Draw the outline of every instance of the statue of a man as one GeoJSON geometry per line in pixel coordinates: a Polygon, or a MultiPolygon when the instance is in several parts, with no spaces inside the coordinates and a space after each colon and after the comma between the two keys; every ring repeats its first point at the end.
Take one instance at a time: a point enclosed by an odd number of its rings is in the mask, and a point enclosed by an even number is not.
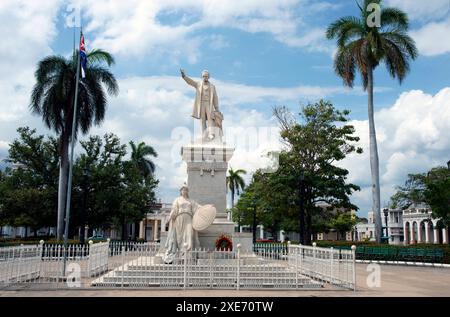
{"type": "Polygon", "coordinates": [[[202,135],[204,140],[211,140],[217,137],[221,138],[223,134],[222,129],[222,124],[223,116],[219,109],[219,105],[218,98],[215,86],[209,82],[209,73],[206,69],[202,73],[202,81],[196,82],[187,76],[184,70],[181,70],[181,76],[187,83],[196,89],[196,97],[194,103],[192,115],[195,119],[201,119],[202,135]]]}
{"type": "Polygon", "coordinates": [[[198,238],[198,232],[193,229],[192,222],[194,214],[201,206],[193,200],[189,198],[189,193],[188,188],[185,184],[180,190],[180,196],[174,200],[169,218],[169,230],[165,246],[165,250],[164,262],[168,264],[173,262],[175,255],[178,250],[185,251],[189,251],[199,247],[200,245],[198,238]]]}

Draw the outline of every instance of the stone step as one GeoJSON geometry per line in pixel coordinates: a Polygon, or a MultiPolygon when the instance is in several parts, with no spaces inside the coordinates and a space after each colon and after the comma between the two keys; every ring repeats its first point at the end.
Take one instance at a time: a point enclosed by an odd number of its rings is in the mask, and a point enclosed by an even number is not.
{"type": "MultiPolygon", "coordinates": [[[[112,272],[117,276],[164,276],[185,275],[183,270],[172,271],[162,270],[143,270],[125,271],[117,270],[112,272]]],[[[240,270],[240,275],[243,276],[252,276],[252,275],[261,277],[266,276],[291,276],[296,277],[296,271],[281,270],[275,271],[260,271],[240,270]]],[[[218,271],[202,270],[189,271],[189,274],[193,276],[198,275],[208,276],[212,274],[216,276],[231,275],[237,275],[237,270],[218,271]]]]}
{"type": "MultiPolygon", "coordinates": [[[[177,287],[175,288],[183,287],[184,278],[168,278],[164,279],[146,278],[141,278],[134,280],[117,278],[111,277],[113,278],[102,278],[92,282],[92,286],[97,287],[123,287],[177,287]]],[[[296,286],[295,280],[275,279],[261,283],[261,279],[254,278],[250,279],[240,278],[240,286],[244,288],[246,287],[259,288],[295,288],[296,286]]],[[[210,280],[202,278],[189,278],[187,284],[190,287],[196,286],[207,287],[228,287],[232,288],[236,287],[236,278],[227,278],[229,279],[219,278],[215,279],[211,284],[210,280]]],[[[318,288],[324,287],[322,284],[307,278],[298,279],[297,287],[318,288]]]]}
{"type": "MultiPolygon", "coordinates": [[[[133,264],[135,263],[125,265],[125,270],[131,270],[129,271],[140,270],[165,270],[169,271],[173,269],[174,270],[184,270],[184,265],[161,264],[157,264],[153,265],[149,263],[150,264],[133,264]]],[[[289,267],[285,265],[279,264],[252,264],[250,265],[240,265],[241,270],[268,271],[278,269],[289,269],[289,267]]],[[[209,270],[212,265],[216,271],[221,270],[228,270],[237,268],[236,263],[231,263],[228,265],[219,264],[213,265],[202,263],[204,264],[188,265],[186,266],[192,270],[209,270]]]]}

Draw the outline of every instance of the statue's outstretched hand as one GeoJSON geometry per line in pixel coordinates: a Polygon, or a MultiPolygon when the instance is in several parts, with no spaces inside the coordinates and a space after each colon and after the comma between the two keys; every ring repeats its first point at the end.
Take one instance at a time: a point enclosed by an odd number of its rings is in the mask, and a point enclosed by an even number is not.
{"type": "Polygon", "coordinates": [[[181,75],[183,78],[186,76],[185,71],[184,69],[180,69],[181,75]]]}

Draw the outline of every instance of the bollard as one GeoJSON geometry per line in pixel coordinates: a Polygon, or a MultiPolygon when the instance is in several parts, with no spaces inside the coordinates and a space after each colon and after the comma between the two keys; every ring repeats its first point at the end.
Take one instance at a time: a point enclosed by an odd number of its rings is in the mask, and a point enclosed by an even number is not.
{"type": "Polygon", "coordinates": [[[334,284],[333,283],[333,270],[334,254],[334,249],[332,246],[330,249],[330,285],[334,284]]]}
{"type": "Polygon", "coordinates": [[[316,250],[317,244],[315,241],[313,244],[313,269],[314,275],[318,276],[317,272],[316,257],[316,250]]]}
{"type": "Polygon", "coordinates": [[[123,289],[124,285],[124,273],[125,257],[125,247],[123,244],[122,249],[122,261],[121,272],[122,270],[121,279],[121,286],[123,289]]]}
{"type": "Polygon", "coordinates": [[[237,245],[237,289],[239,292],[240,288],[240,253],[241,245],[239,242],[237,245]]]}
{"type": "Polygon", "coordinates": [[[356,291],[356,246],[354,245],[352,245],[351,250],[352,250],[353,264],[353,290],[356,291]]]}

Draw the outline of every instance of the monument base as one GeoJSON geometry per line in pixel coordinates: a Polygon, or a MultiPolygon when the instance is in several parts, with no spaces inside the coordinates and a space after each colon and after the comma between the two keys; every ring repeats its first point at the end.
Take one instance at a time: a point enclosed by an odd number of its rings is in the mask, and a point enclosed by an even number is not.
{"type": "MultiPolygon", "coordinates": [[[[233,247],[233,250],[235,250],[238,244],[241,244],[241,250],[246,251],[253,251],[252,233],[244,233],[234,232],[234,223],[231,222],[225,219],[216,218],[213,224],[206,230],[198,233],[200,244],[200,248],[209,250],[211,251],[216,249],[215,244],[217,240],[221,235],[225,235],[231,238],[233,247]]],[[[161,246],[164,247],[167,237],[168,232],[161,232],[161,239],[160,237],[161,246]]]]}

